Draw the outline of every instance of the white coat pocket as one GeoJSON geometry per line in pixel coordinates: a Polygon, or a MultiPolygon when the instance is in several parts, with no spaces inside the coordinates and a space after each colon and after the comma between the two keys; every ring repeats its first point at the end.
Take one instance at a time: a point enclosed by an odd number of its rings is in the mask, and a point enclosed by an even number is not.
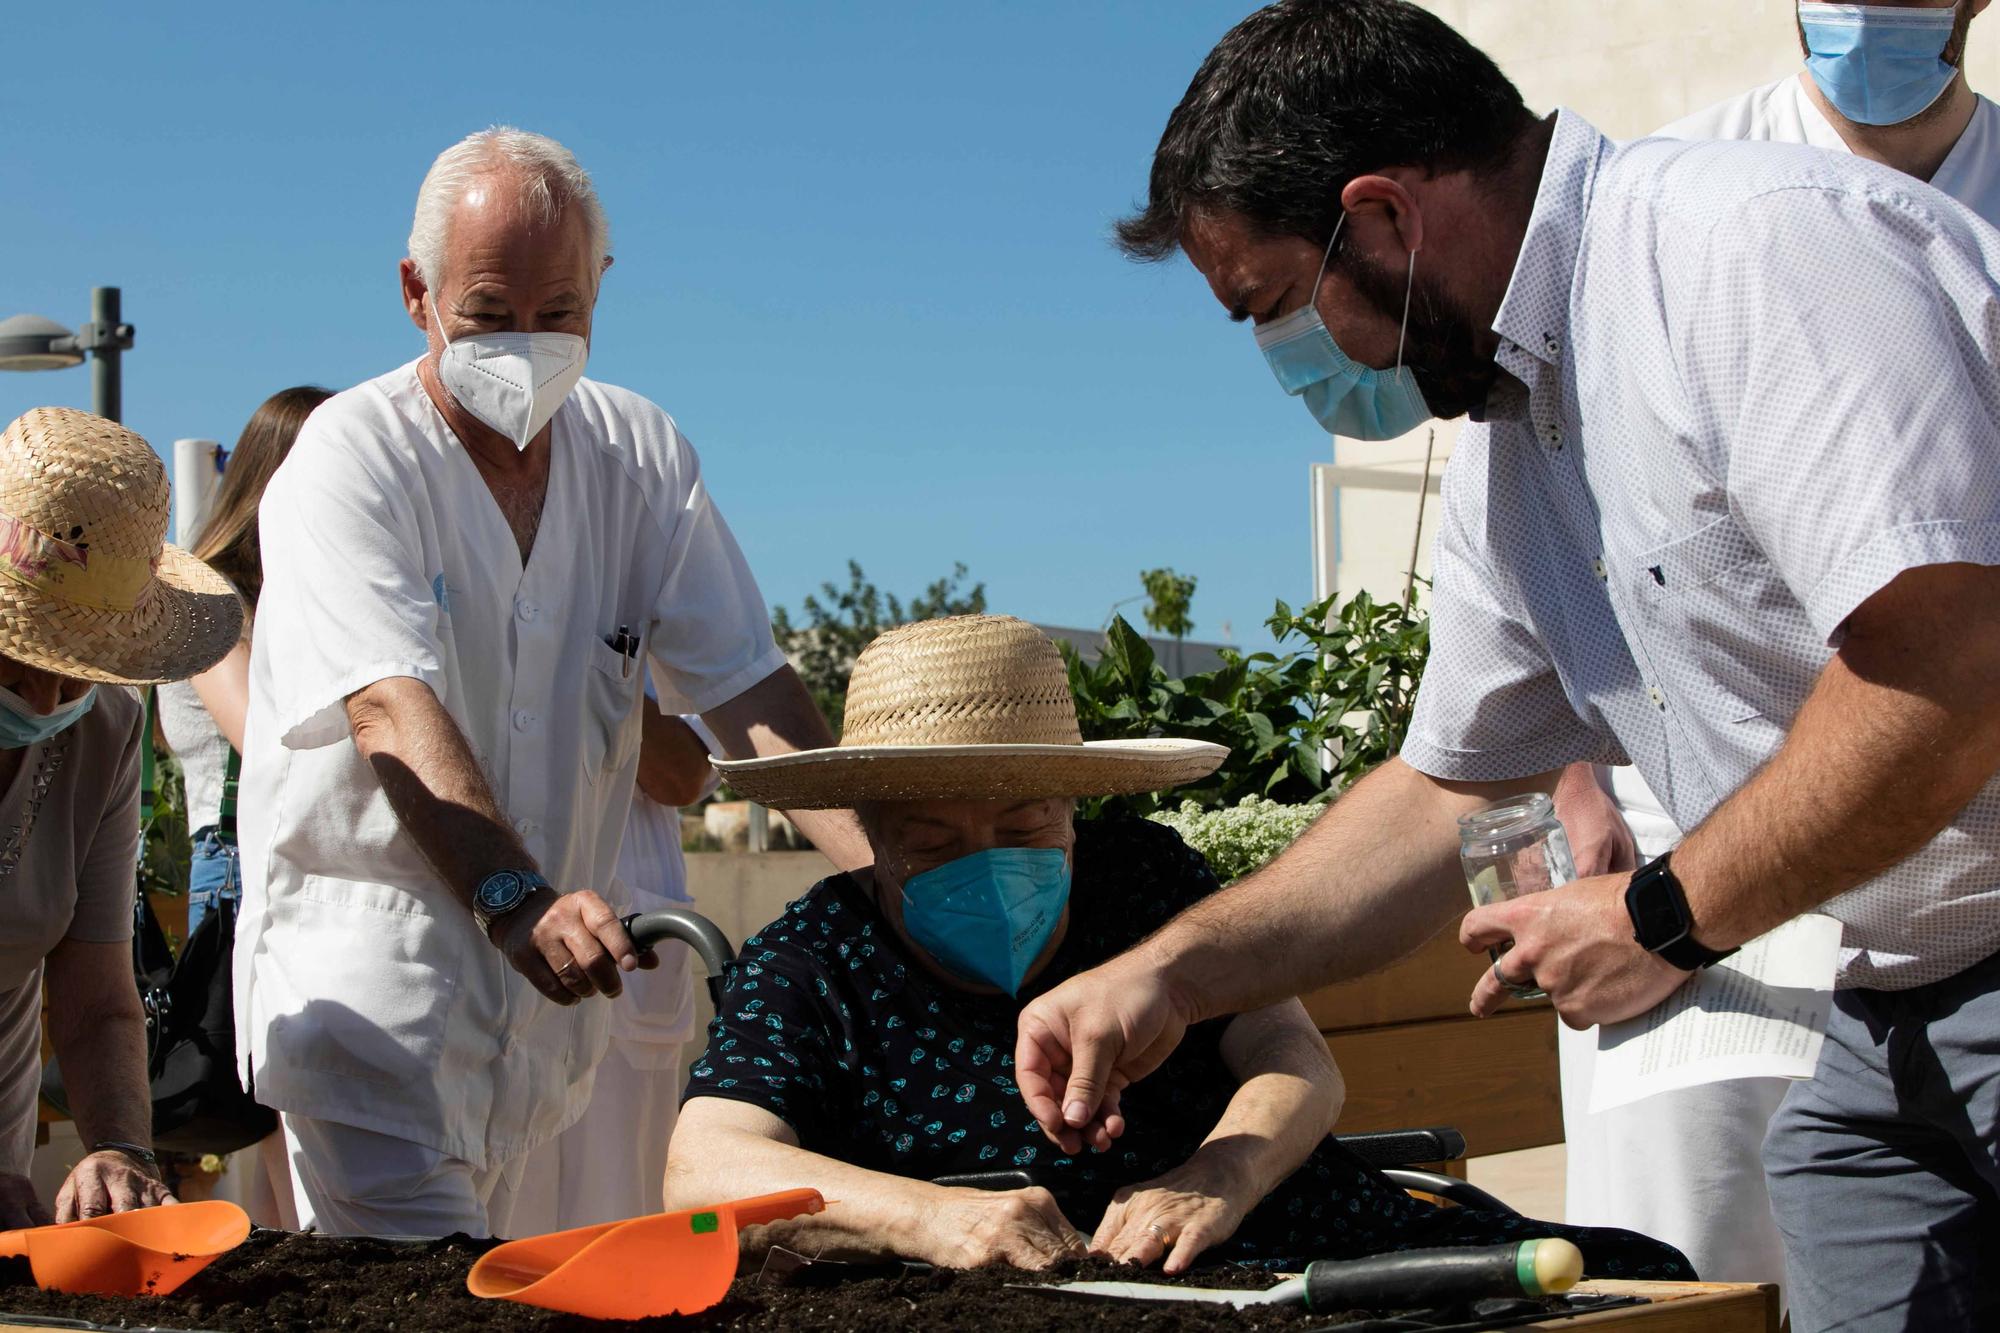
{"type": "Polygon", "coordinates": [[[608,773],[621,772],[635,755],[641,739],[642,721],[638,706],[642,698],[644,649],[634,657],[625,656],[602,642],[592,642],[590,657],[591,669],[584,673],[583,761],[586,777],[595,785],[608,773]]]}

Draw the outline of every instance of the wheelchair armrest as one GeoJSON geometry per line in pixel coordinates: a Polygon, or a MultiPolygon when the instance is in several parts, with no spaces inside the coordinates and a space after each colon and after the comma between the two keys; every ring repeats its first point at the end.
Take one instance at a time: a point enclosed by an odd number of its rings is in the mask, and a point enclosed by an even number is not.
{"type": "Polygon", "coordinates": [[[1461,1207],[1507,1215],[1517,1215],[1513,1209],[1487,1192],[1461,1179],[1425,1170],[1402,1167],[1381,1168],[1383,1175],[1396,1185],[1406,1190],[1417,1190],[1440,1197],[1461,1207]]]}
{"type": "Polygon", "coordinates": [[[1453,1161],[1465,1156],[1466,1145],[1463,1136],[1457,1130],[1446,1127],[1343,1135],[1334,1135],[1335,1141],[1371,1166],[1379,1168],[1406,1167],[1414,1164],[1453,1161]]]}

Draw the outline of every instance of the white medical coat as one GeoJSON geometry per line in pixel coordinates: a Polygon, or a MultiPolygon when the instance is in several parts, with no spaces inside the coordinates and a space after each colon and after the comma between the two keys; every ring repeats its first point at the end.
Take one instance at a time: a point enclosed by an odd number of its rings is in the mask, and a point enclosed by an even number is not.
{"type": "Polygon", "coordinates": [[[415,362],[335,397],[316,411],[268,488],[259,516],[265,575],[253,649],[241,816],[245,893],[235,963],[240,1057],[261,1101],[283,1111],[395,1134],[483,1167],[527,1152],[582,1114],[617,1000],[555,1006],[511,969],[425,862],[351,738],[343,700],[376,680],[410,676],[433,689],[470,743],[504,812],[558,891],[609,887],[634,790],[646,657],[665,708],[699,713],[729,700],[782,665],[759,592],[732,535],[705,492],[695,454],[665,413],[639,395],[584,379],[555,415],[545,515],[525,570],[513,534],[477,470],[420,385],[415,362]],[[623,626],[644,643],[637,661],[606,645],[623,626]]]}

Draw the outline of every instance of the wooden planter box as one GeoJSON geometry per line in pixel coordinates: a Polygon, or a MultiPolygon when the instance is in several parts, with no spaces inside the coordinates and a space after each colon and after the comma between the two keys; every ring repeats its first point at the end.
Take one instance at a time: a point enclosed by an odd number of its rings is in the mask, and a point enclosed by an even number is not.
{"type": "Polygon", "coordinates": [[[1563,1140],[1555,1013],[1547,1001],[1512,1001],[1497,1015],[1483,1020],[1471,1017],[1467,1005],[1473,986],[1490,963],[1484,954],[1469,954],[1458,944],[1455,922],[1399,963],[1361,980],[1316,991],[1302,997],[1345,1077],[1348,1097],[1338,1128],[1342,1134],[1447,1125],[1465,1134],[1468,1155],[1481,1156],[1558,1143],[1563,1140]]]}

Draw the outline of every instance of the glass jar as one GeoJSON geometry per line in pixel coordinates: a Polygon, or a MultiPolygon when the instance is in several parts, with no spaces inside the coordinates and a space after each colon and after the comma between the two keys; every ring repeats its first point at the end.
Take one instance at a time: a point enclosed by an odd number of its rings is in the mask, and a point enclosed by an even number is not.
{"type": "MultiPolygon", "coordinates": [[[[1503,798],[1459,818],[1460,857],[1475,908],[1556,887],[1576,879],[1575,865],[1565,832],[1555,814],[1552,799],[1544,793],[1532,793],[1524,796],[1503,798]]],[[[1508,985],[1509,992],[1521,998],[1543,998],[1541,989],[1508,985]]],[[[1495,963],[1508,946],[1488,950],[1495,963]]]]}

